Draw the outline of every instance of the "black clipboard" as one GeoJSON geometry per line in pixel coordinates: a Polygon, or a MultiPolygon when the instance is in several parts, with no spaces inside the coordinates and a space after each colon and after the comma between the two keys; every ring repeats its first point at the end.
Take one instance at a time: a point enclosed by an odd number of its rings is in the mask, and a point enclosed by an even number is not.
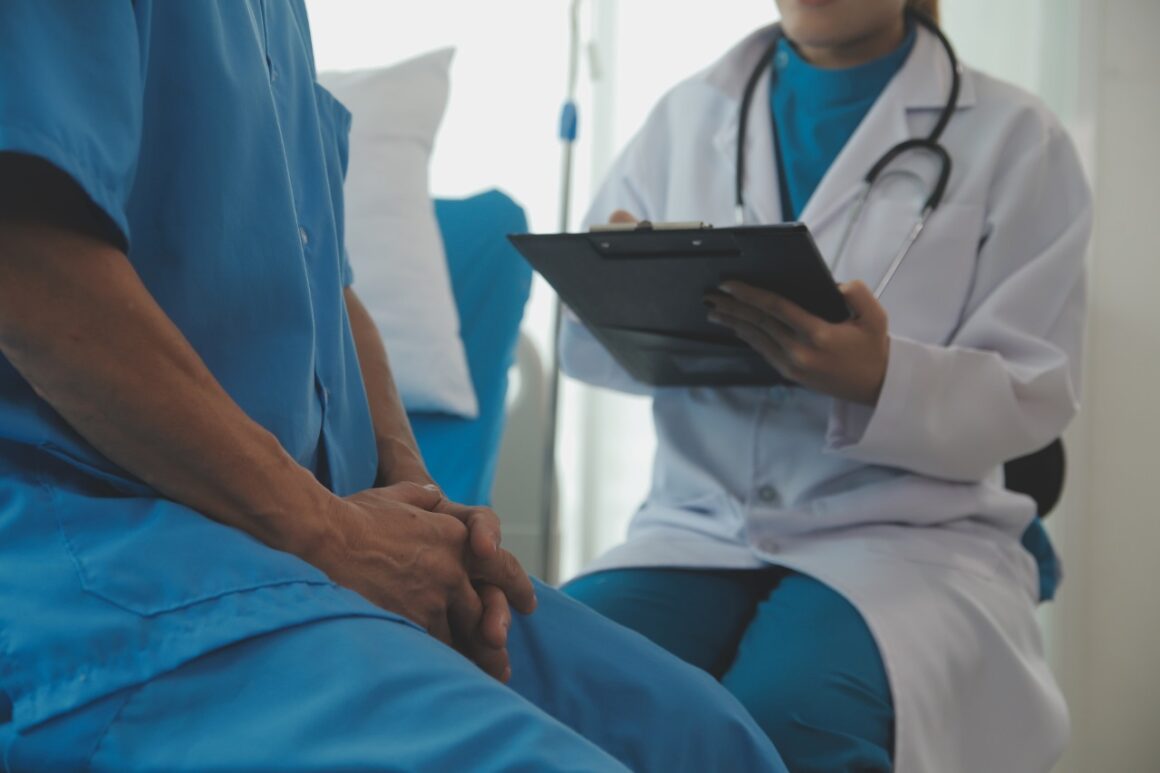
{"type": "Polygon", "coordinates": [[[708,322],[703,296],[728,280],[737,280],[778,293],[825,320],[839,322],[850,318],[849,310],[806,226],[799,223],[721,228],[656,226],[643,222],[627,230],[600,230],[587,233],[508,235],[511,242],[616,359],[636,379],[648,385],[666,387],[770,385],[789,383],[731,331],[708,322]]]}

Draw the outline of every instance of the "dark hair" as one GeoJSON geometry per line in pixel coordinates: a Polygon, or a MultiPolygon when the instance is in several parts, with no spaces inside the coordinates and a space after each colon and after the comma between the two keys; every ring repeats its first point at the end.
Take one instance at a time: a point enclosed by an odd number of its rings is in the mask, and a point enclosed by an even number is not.
{"type": "Polygon", "coordinates": [[[907,6],[928,16],[937,23],[939,23],[939,0],[907,0],[907,6]]]}

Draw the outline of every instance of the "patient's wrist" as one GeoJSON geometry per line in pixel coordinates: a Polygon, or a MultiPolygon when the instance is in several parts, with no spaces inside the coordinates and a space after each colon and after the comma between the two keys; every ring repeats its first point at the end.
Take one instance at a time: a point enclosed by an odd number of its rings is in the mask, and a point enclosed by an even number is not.
{"type": "Polygon", "coordinates": [[[376,485],[385,486],[406,482],[416,483],[422,485],[434,484],[420,453],[413,445],[396,438],[385,438],[378,442],[379,463],[376,485]]]}

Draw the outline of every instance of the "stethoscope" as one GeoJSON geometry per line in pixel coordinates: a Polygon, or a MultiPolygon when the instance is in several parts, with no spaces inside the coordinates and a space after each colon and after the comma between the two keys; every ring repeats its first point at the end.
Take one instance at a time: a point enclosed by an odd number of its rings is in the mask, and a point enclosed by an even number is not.
{"type": "MultiPolygon", "coordinates": [[[[883,175],[884,170],[905,153],[916,150],[928,152],[937,158],[940,169],[936,184],[924,204],[919,216],[874,292],[876,298],[880,296],[923,231],[930,216],[940,205],[951,175],[952,165],[951,157],[939,140],[957,107],[961,83],[961,67],[951,43],[933,20],[918,12],[907,10],[908,16],[933,33],[940,41],[951,65],[952,79],[946,103],[936,124],[926,138],[914,138],[903,141],[886,151],[871,167],[864,177],[852,214],[843,233],[831,270],[835,271],[843,256],[850,237],[860,217],[874,185],[883,175]]],[[[743,195],[746,129],[748,115],[758,81],[770,65],[784,35],[779,24],[775,29],[773,40],[758,62],[747,82],[741,103],[738,132],[735,189],[735,212],[737,225],[742,225],[744,218],[744,199],[743,195]]]]}

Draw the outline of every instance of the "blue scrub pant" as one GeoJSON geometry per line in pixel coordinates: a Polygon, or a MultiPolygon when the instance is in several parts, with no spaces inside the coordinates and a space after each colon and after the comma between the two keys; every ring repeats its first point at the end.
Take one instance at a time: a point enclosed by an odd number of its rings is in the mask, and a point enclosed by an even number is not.
{"type": "Polygon", "coordinates": [[[321,621],[251,639],[217,650],[144,684],[117,693],[17,735],[0,728],[0,757],[11,771],[338,771],[342,770],[421,771],[786,771],[773,746],[733,697],[702,672],[683,663],[636,634],[611,623],[557,592],[539,585],[540,609],[527,619],[516,615],[509,639],[514,673],[510,687],[490,679],[464,658],[413,627],[379,618],[341,618],[321,621]]]}
{"type": "Polygon", "coordinates": [[[894,716],[889,684],[878,649],[861,615],[841,595],[814,579],[780,568],[755,570],[638,569],[606,571],[584,576],[564,586],[564,592],[620,623],[642,633],[675,654],[719,679],[748,709],[775,744],[789,768],[796,773],[855,771],[870,773],[891,770],[894,716]]]}

